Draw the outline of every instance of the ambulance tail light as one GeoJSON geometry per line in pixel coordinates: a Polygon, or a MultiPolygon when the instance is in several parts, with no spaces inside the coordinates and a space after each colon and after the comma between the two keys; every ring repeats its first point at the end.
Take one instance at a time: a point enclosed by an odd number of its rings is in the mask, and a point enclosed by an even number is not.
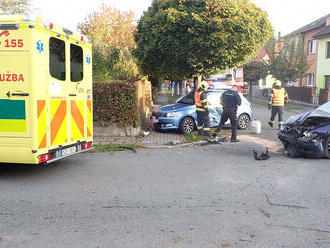
{"type": "Polygon", "coordinates": [[[49,25],[49,29],[53,29],[54,26],[53,23],[50,22],[49,25]]]}
{"type": "Polygon", "coordinates": [[[82,35],[81,37],[81,41],[87,42],[88,44],[88,38],[86,36],[82,35]]]}
{"type": "Polygon", "coordinates": [[[39,158],[39,163],[43,163],[51,159],[51,154],[49,153],[45,153],[47,154],[40,155],[39,158]]]}
{"type": "Polygon", "coordinates": [[[88,149],[91,148],[92,143],[91,142],[87,142],[83,144],[82,143],[82,147],[83,151],[84,149],[88,149]]]}

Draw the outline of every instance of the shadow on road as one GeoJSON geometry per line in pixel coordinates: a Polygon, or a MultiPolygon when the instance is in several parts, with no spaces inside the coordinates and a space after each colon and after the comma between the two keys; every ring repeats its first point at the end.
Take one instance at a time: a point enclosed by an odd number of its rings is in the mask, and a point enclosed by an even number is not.
{"type": "Polygon", "coordinates": [[[64,160],[60,161],[57,161],[53,163],[46,165],[21,164],[8,164],[0,163],[0,180],[18,178],[26,178],[38,176],[42,175],[43,176],[53,175],[58,172],[61,173],[68,169],[68,167],[75,166],[73,163],[68,163],[64,160]]]}

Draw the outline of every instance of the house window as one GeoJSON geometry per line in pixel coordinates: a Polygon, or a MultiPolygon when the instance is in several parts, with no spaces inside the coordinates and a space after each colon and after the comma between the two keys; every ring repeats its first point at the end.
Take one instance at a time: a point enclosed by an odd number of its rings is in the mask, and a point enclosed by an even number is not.
{"type": "Polygon", "coordinates": [[[326,75],[325,78],[325,87],[326,89],[330,89],[330,75],[326,75]]]}
{"type": "Polygon", "coordinates": [[[316,53],[316,40],[313,40],[309,41],[309,54],[313,54],[316,53]]]}
{"type": "Polygon", "coordinates": [[[309,75],[308,73],[307,80],[307,86],[311,87],[314,86],[314,74],[310,73],[309,75]]]}
{"type": "Polygon", "coordinates": [[[325,58],[330,58],[330,42],[327,42],[327,57],[325,58]]]}

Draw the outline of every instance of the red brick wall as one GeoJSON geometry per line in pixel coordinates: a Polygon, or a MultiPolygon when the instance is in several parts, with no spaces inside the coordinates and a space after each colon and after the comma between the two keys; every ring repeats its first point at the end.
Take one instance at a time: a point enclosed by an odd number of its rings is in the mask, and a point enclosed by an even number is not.
{"type": "MultiPolygon", "coordinates": [[[[316,51],[314,54],[310,54],[308,53],[308,60],[311,65],[309,69],[306,73],[313,73],[314,75],[314,85],[313,85],[314,87],[316,83],[317,63],[317,58],[319,41],[316,41],[316,51]]],[[[304,44],[305,52],[307,52],[309,51],[309,41],[313,40],[313,38],[312,37],[323,29],[324,28],[322,25],[322,27],[312,30],[308,32],[303,35],[304,44]]],[[[302,87],[307,87],[307,77],[303,77],[305,78],[299,79],[299,86],[302,87]]]]}

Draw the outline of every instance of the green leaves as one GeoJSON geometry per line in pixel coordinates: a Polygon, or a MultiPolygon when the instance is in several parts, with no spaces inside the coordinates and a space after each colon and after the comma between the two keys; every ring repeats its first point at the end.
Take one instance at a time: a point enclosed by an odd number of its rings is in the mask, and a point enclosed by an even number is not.
{"type": "Polygon", "coordinates": [[[136,88],[135,84],[131,83],[95,83],[93,86],[93,106],[94,110],[93,114],[94,120],[109,124],[115,123],[121,126],[133,125],[134,126],[139,123],[139,116],[137,108],[137,101],[136,88]]]}
{"type": "Polygon", "coordinates": [[[0,0],[0,14],[4,15],[21,14],[28,14],[29,11],[31,6],[31,0],[0,0]]]}
{"type": "Polygon", "coordinates": [[[269,73],[269,69],[267,65],[265,63],[261,62],[251,61],[243,66],[244,72],[244,78],[246,82],[252,83],[261,79],[264,79],[269,73]]]}
{"type": "Polygon", "coordinates": [[[307,59],[308,56],[304,49],[302,37],[298,36],[294,37],[289,37],[283,38],[279,37],[278,39],[272,38],[267,44],[265,48],[269,57],[269,59],[267,63],[269,68],[270,74],[283,83],[286,83],[291,81],[295,81],[299,78],[304,77],[306,73],[310,66],[310,64],[307,59]]]}
{"type": "Polygon", "coordinates": [[[138,60],[138,64],[142,72],[150,76],[181,80],[202,74],[207,75],[225,69],[241,65],[256,53],[259,48],[272,36],[272,28],[267,18],[267,14],[248,1],[236,0],[184,0],[178,1],[154,0],[151,7],[144,14],[138,24],[135,40],[137,45],[134,54],[138,60]]]}

